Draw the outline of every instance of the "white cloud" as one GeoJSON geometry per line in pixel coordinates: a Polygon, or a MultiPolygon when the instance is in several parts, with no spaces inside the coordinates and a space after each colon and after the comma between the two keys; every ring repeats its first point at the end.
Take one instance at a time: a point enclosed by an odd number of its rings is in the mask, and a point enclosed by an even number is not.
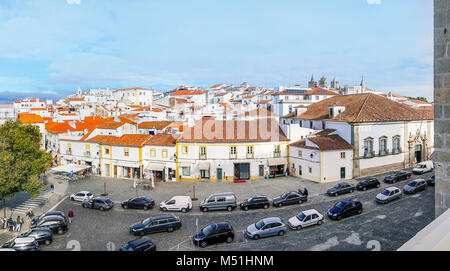
{"type": "Polygon", "coordinates": [[[69,5],[80,5],[81,4],[81,0],[66,0],[69,5]]]}
{"type": "Polygon", "coordinates": [[[367,4],[372,5],[380,5],[381,4],[381,0],[366,0],[367,2],[367,4]]]}

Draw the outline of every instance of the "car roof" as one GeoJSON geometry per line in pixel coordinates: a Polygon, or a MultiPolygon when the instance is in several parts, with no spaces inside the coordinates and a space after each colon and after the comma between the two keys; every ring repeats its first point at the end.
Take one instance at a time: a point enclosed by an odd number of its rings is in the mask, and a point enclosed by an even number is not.
{"type": "Polygon", "coordinates": [[[55,221],[60,221],[64,220],[64,218],[59,216],[49,216],[51,217],[46,217],[41,220],[40,222],[55,221]]]}
{"type": "Polygon", "coordinates": [[[220,222],[216,224],[217,226],[217,228],[231,228],[231,227],[230,223],[226,222],[220,222]]]}
{"type": "Polygon", "coordinates": [[[187,199],[191,200],[191,197],[189,196],[174,196],[170,198],[170,200],[175,199],[187,199]]]}
{"type": "Polygon", "coordinates": [[[58,215],[64,215],[64,213],[60,211],[53,211],[45,213],[45,216],[58,215]]]}
{"type": "Polygon", "coordinates": [[[318,212],[318,211],[314,209],[309,209],[311,210],[306,210],[302,212],[302,213],[306,215],[317,214],[318,212]]]}
{"type": "Polygon", "coordinates": [[[76,193],[83,193],[87,194],[88,193],[92,193],[89,191],[80,191],[76,193]]]}
{"type": "Polygon", "coordinates": [[[149,219],[153,221],[154,220],[163,219],[174,218],[178,218],[178,217],[172,214],[162,214],[164,215],[160,215],[149,217],[149,219]]]}
{"type": "Polygon", "coordinates": [[[101,197],[96,197],[92,199],[105,201],[107,200],[111,200],[109,198],[101,197]]]}
{"type": "Polygon", "coordinates": [[[35,227],[37,228],[32,228],[28,231],[36,232],[39,231],[43,231],[50,232],[50,229],[49,229],[45,227],[35,227]]]}
{"type": "Polygon", "coordinates": [[[15,239],[14,242],[17,243],[25,243],[34,242],[35,240],[35,238],[33,237],[19,237],[15,239]]]}
{"type": "Polygon", "coordinates": [[[134,246],[135,247],[147,242],[149,242],[153,243],[150,238],[146,237],[143,237],[135,240],[133,240],[127,243],[131,246],[134,246]]]}
{"type": "Polygon", "coordinates": [[[347,198],[349,199],[345,199],[340,202],[346,203],[359,202],[360,202],[358,199],[354,198],[347,198]]]}
{"type": "Polygon", "coordinates": [[[399,188],[395,187],[388,187],[384,189],[390,191],[399,190],[399,188]]]}
{"type": "Polygon", "coordinates": [[[268,217],[270,218],[264,218],[263,221],[265,224],[276,222],[282,222],[280,218],[278,217],[268,217]]]}
{"type": "Polygon", "coordinates": [[[209,196],[234,196],[236,195],[232,192],[223,192],[221,193],[214,193],[209,196]]]}

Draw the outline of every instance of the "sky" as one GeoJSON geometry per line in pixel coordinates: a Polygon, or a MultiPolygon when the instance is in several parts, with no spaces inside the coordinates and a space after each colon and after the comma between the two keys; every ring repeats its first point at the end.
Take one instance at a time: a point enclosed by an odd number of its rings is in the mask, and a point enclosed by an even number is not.
{"type": "Polygon", "coordinates": [[[64,96],[75,91],[79,86],[83,89],[109,87],[113,88],[142,87],[165,91],[179,85],[191,85],[205,87],[218,83],[238,85],[243,82],[263,87],[291,86],[295,84],[306,85],[313,74],[316,80],[325,75],[330,83],[334,77],[343,85],[359,85],[363,75],[368,88],[411,96],[423,96],[432,100],[433,92],[433,0],[254,0],[188,0],[0,0],[0,101],[25,97],[41,97],[64,96]]]}

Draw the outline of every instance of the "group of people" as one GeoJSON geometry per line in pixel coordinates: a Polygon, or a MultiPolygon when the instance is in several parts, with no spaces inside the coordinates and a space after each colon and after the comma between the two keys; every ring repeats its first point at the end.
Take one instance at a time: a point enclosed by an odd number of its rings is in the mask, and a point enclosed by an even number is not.
{"type": "Polygon", "coordinates": [[[1,222],[1,229],[7,229],[12,232],[13,231],[15,231],[20,232],[23,224],[24,224],[24,220],[19,215],[15,221],[10,216],[7,220],[5,216],[0,222],[1,222]]]}

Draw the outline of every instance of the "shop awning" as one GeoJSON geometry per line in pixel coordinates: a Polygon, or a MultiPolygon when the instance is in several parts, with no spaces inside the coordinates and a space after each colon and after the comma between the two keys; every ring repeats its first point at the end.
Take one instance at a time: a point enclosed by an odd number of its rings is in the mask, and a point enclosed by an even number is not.
{"type": "Polygon", "coordinates": [[[163,163],[149,163],[145,169],[145,170],[149,171],[147,170],[158,171],[163,171],[165,167],[165,164],[163,163]]]}
{"type": "Polygon", "coordinates": [[[200,162],[199,165],[199,170],[209,170],[210,168],[210,162],[200,162]]]}
{"type": "Polygon", "coordinates": [[[192,165],[192,163],[190,162],[180,162],[179,165],[181,167],[191,167],[192,165]]]}
{"type": "Polygon", "coordinates": [[[59,172],[64,172],[69,173],[71,172],[76,173],[82,171],[86,169],[91,168],[90,166],[79,165],[73,164],[67,164],[69,165],[59,166],[51,169],[51,170],[59,172]]]}
{"type": "Polygon", "coordinates": [[[287,159],[285,158],[270,158],[268,159],[269,165],[270,166],[287,165],[287,159]]]}

